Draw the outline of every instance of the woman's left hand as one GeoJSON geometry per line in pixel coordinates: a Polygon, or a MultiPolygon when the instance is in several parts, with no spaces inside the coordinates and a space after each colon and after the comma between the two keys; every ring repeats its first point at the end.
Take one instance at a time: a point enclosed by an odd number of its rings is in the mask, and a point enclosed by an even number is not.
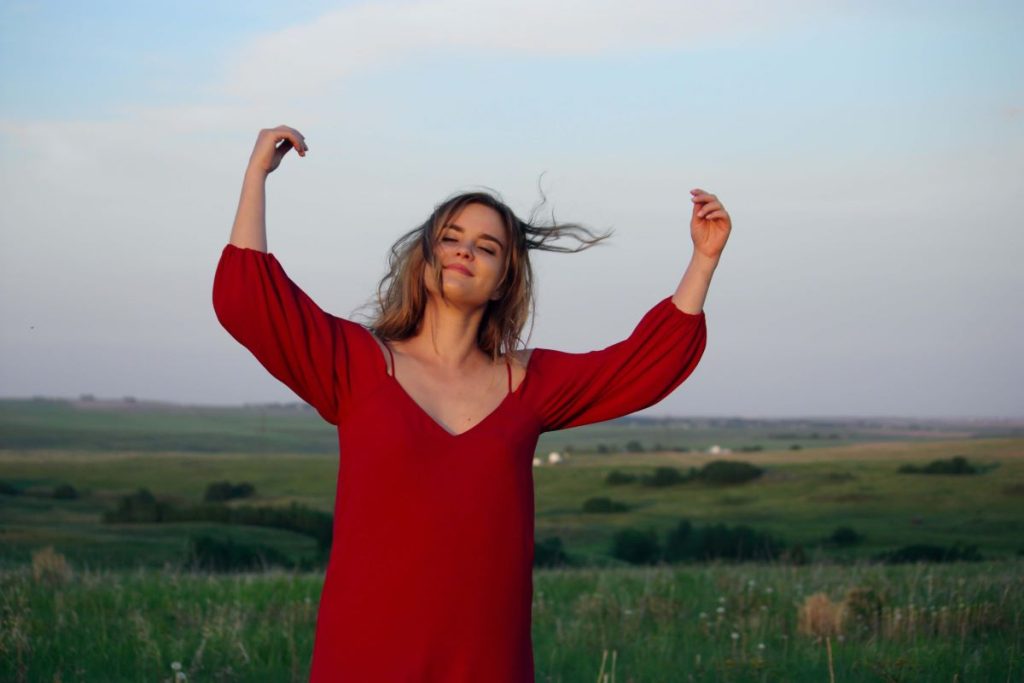
{"type": "Polygon", "coordinates": [[[707,193],[699,188],[691,190],[693,205],[693,211],[691,221],[691,236],[693,240],[695,250],[709,258],[718,259],[728,239],[731,229],[731,218],[714,194],[707,193]]]}

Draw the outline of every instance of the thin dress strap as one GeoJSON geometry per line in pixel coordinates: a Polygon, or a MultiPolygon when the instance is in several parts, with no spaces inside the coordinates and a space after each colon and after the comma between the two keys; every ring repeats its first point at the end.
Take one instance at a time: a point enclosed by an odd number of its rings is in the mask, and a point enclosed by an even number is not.
{"type": "Polygon", "coordinates": [[[391,358],[391,375],[394,379],[395,375],[395,364],[392,351],[389,344],[385,343],[385,347],[388,351],[391,358]]]}
{"type": "Polygon", "coordinates": [[[508,360],[506,358],[506,364],[508,372],[508,390],[510,394],[512,391],[512,377],[511,366],[508,360]]]}

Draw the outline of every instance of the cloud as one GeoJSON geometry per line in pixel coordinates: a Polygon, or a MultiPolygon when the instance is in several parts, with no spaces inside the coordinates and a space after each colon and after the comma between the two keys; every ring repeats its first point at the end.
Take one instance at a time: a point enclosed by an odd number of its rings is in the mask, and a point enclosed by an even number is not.
{"type": "Polygon", "coordinates": [[[535,56],[585,56],[624,51],[698,49],[730,44],[750,35],[787,29],[834,10],[829,4],[793,0],[771,3],[743,0],[709,3],[683,3],[676,0],[563,0],[555,3],[550,0],[429,0],[418,2],[374,2],[351,6],[324,14],[313,21],[255,37],[226,63],[222,92],[247,99],[315,94],[351,74],[437,51],[535,56]]]}

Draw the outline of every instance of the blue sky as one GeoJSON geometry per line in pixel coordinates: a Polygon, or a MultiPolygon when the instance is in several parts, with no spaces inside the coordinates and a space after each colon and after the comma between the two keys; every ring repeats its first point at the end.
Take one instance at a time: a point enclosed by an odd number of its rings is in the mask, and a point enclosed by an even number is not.
{"type": "Polygon", "coordinates": [[[7,396],[98,394],[217,404],[293,398],[218,326],[208,299],[213,269],[229,233],[246,160],[258,129],[285,123],[301,130],[312,148],[306,159],[289,158],[268,181],[268,242],[291,276],[326,309],[349,318],[372,294],[390,243],[451,192],[480,185],[496,188],[522,216],[538,201],[538,176],[558,218],[617,230],[611,244],[575,255],[537,254],[538,309],[529,345],[580,351],[607,346],[629,332],[649,306],[673,291],[690,257],[688,189],[699,186],[718,194],[735,225],[706,303],[710,343],[699,368],[677,392],[644,414],[779,416],[847,415],[1022,416],[1024,375],[1017,350],[1023,336],[1020,215],[1024,202],[1024,57],[1016,39],[1024,14],[1021,3],[722,2],[506,1],[430,0],[411,3],[5,3],[0,6],[0,176],[4,193],[0,241],[1,279],[0,394],[7,396]]]}

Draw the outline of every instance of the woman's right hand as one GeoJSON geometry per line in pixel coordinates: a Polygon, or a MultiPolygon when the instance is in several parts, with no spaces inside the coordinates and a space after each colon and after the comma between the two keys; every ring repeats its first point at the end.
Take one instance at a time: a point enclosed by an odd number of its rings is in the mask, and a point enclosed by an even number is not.
{"type": "Polygon", "coordinates": [[[282,125],[275,128],[261,129],[249,160],[249,168],[261,171],[265,174],[273,172],[279,165],[283,157],[290,149],[295,148],[300,156],[304,156],[308,148],[301,133],[293,128],[282,125]]]}

